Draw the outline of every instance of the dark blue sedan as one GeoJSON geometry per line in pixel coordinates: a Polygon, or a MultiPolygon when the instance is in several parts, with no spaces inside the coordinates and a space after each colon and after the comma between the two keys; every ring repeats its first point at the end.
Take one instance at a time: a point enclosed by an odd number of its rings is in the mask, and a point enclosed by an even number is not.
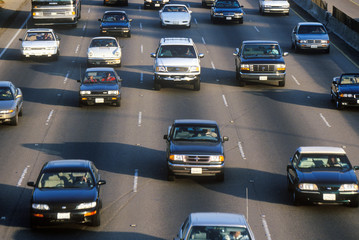
{"type": "Polygon", "coordinates": [[[100,33],[103,35],[109,35],[113,36],[124,35],[127,37],[131,37],[131,26],[130,21],[131,23],[132,19],[129,19],[125,11],[105,11],[105,12],[102,18],[97,20],[101,22],[100,27],[100,33]]]}
{"type": "Polygon", "coordinates": [[[347,106],[359,106],[359,73],[347,73],[343,74],[339,77],[334,77],[332,82],[331,89],[331,100],[336,103],[336,107],[337,109],[341,109],[347,106]]]}
{"type": "Polygon", "coordinates": [[[233,21],[237,22],[241,24],[243,23],[243,17],[244,13],[242,9],[243,6],[239,4],[240,3],[236,0],[217,0],[211,8],[210,15],[211,13],[211,19],[212,23],[215,23],[219,21],[228,22],[233,22],[233,21]]]}

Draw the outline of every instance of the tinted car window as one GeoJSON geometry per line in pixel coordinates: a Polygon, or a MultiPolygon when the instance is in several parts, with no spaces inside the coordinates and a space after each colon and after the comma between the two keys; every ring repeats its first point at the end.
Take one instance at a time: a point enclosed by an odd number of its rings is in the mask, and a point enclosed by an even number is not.
{"type": "Polygon", "coordinates": [[[335,168],[336,170],[339,168],[343,170],[347,170],[351,169],[351,166],[348,159],[345,155],[339,155],[319,154],[302,154],[299,161],[298,166],[298,168],[304,169],[323,168],[327,170],[330,168],[335,168]],[[331,162],[332,157],[334,160],[334,162],[331,162]]]}
{"type": "Polygon", "coordinates": [[[298,31],[299,34],[325,34],[326,32],[326,31],[323,26],[300,26],[299,30],[298,31]]]}
{"type": "Polygon", "coordinates": [[[118,47],[116,41],[112,39],[96,39],[92,40],[92,41],[90,45],[90,47],[118,47]]]}
{"type": "Polygon", "coordinates": [[[85,83],[113,83],[116,81],[116,77],[114,73],[113,72],[103,71],[97,71],[93,72],[87,72],[83,81],[85,83]]]}
{"type": "Polygon", "coordinates": [[[14,98],[13,94],[10,88],[8,87],[1,87],[0,90],[0,100],[13,100],[14,98]]]}
{"type": "Polygon", "coordinates": [[[189,141],[194,140],[215,141],[219,141],[219,137],[218,130],[216,127],[203,126],[195,126],[197,127],[189,126],[177,126],[174,128],[173,135],[173,140],[184,140],[189,141]]]}
{"type": "Polygon", "coordinates": [[[121,14],[115,13],[117,14],[105,14],[103,17],[103,22],[112,22],[127,21],[127,16],[125,14],[121,14]]]}
{"type": "Polygon", "coordinates": [[[176,57],[181,58],[196,58],[196,54],[195,50],[193,46],[181,45],[164,45],[162,46],[161,46],[158,53],[158,57],[161,58],[172,58],[176,57]]]}
{"type": "Polygon", "coordinates": [[[94,180],[90,172],[44,172],[40,177],[38,184],[38,188],[40,189],[45,188],[43,189],[50,188],[84,188],[93,187],[94,185],[94,180]]]}

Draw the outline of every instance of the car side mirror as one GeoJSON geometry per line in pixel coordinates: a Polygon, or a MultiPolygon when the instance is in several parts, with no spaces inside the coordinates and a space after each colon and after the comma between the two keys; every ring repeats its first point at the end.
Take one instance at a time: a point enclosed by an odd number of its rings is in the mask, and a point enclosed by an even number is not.
{"type": "Polygon", "coordinates": [[[192,12],[190,9],[189,11],[190,15],[192,12]]]}
{"type": "Polygon", "coordinates": [[[353,166],[354,171],[359,170],[359,166],[353,166]]]}
{"type": "Polygon", "coordinates": [[[97,20],[101,22],[102,20],[103,19],[99,19],[97,20]]]}
{"type": "Polygon", "coordinates": [[[152,58],[156,58],[156,53],[151,53],[150,55],[152,58]]]}
{"type": "Polygon", "coordinates": [[[288,169],[294,170],[294,168],[292,164],[288,164],[287,166],[287,170],[288,169]]]}
{"type": "Polygon", "coordinates": [[[163,137],[163,139],[168,140],[168,135],[166,133],[163,137]]]}
{"type": "Polygon", "coordinates": [[[198,56],[200,58],[204,58],[204,54],[203,53],[199,53],[198,56]]]}
{"type": "Polygon", "coordinates": [[[124,80],[120,78],[120,79],[117,80],[120,82],[122,82],[124,80]]]}
{"type": "Polygon", "coordinates": [[[284,56],[288,56],[288,52],[284,52],[283,55],[284,56]]]}
{"type": "Polygon", "coordinates": [[[77,82],[81,82],[81,80],[77,80],[77,82]]]}
{"type": "Polygon", "coordinates": [[[59,40],[61,40],[61,38],[57,35],[56,34],[56,39],[59,40]]]}
{"type": "Polygon", "coordinates": [[[30,182],[27,182],[27,186],[34,187],[35,185],[36,184],[32,181],[28,181],[30,182]]]}
{"type": "Polygon", "coordinates": [[[333,84],[338,84],[340,78],[338,77],[334,77],[333,80],[333,84]]]}
{"type": "Polygon", "coordinates": [[[98,185],[102,185],[106,184],[106,181],[104,180],[99,180],[98,183],[98,185]]]}
{"type": "Polygon", "coordinates": [[[130,22],[132,22],[132,19],[127,20],[130,22]]]}
{"type": "Polygon", "coordinates": [[[223,136],[222,141],[224,142],[229,140],[229,137],[227,136],[223,136]]]}
{"type": "Polygon", "coordinates": [[[245,6],[241,5],[239,6],[242,8],[245,6]]]}
{"type": "Polygon", "coordinates": [[[19,38],[19,41],[23,41],[23,39],[21,38],[19,38]]]}

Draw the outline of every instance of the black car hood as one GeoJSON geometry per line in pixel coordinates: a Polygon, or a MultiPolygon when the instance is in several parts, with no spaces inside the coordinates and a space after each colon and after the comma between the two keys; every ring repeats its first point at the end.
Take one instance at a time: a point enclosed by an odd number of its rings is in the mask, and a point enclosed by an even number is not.
{"type": "Polygon", "coordinates": [[[359,85],[355,84],[355,85],[346,84],[344,85],[339,85],[339,91],[342,93],[348,93],[355,94],[359,94],[359,85]]]}
{"type": "Polygon", "coordinates": [[[170,149],[171,153],[178,154],[195,154],[199,155],[204,154],[223,154],[223,150],[222,143],[220,142],[213,142],[187,141],[173,141],[170,146],[170,149]]]}
{"type": "Polygon", "coordinates": [[[129,26],[129,22],[102,22],[101,26],[104,28],[128,28],[129,26]]]}
{"type": "Polygon", "coordinates": [[[299,172],[298,176],[300,180],[300,182],[305,183],[330,184],[354,183],[356,183],[357,179],[355,174],[353,170],[342,172],[344,171],[321,171],[303,172],[299,172]]]}
{"type": "Polygon", "coordinates": [[[69,189],[38,189],[36,188],[33,193],[32,202],[41,203],[68,203],[87,202],[91,202],[96,201],[98,193],[98,191],[96,187],[92,187],[94,188],[78,189],[73,189],[75,188],[69,189]]]}
{"type": "Polygon", "coordinates": [[[237,13],[241,13],[244,11],[240,8],[222,8],[214,7],[213,11],[216,12],[221,12],[226,13],[224,12],[237,13]]]}
{"type": "Polygon", "coordinates": [[[246,58],[242,56],[241,61],[242,64],[284,64],[284,60],[281,56],[269,58],[257,57],[252,57],[246,58]]]}
{"type": "Polygon", "coordinates": [[[110,90],[119,90],[119,88],[118,84],[106,83],[96,84],[98,83],[90,83],[86,84],[81,84],[80,89],[80,91],[86,91],[103,90],[107,91],[110,90]]]}

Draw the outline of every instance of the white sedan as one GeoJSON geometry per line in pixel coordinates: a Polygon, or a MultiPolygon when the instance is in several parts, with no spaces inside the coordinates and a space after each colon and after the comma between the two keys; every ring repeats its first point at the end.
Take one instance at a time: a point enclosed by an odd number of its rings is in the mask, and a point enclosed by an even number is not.
{"type": "Polygon", "coordinates": [[[18,39],[22,42],[21,51],[22,55],[26,57],[40,56],[53,57],[57,58],[59,55],[60,42],[60,38],[56,35],[53,29],[43,28],[38,28],[34,29],[28,29],[23,38],[18,39]]]}
{"type": "Polygon", "coordinates": [[[87,62],[89,66],[100,65],[114,65],[121,66],[122,60],[121,61],[122,53],[121,48],[118,42],[115,37],[111,37],[107,36],[109,37],[96,37],[92,39],[90,45],[88,49],[87,57],[87,62]]]}
{"type": "Polygon", "coordinates": [[[159,15],[161,20],[161,27],[172,26],[184,26],[189,28],[191,25],[191,15],[192,11],[188,9],[186,5],[180,4],[167,4],[159,11],[159,15]]]}

